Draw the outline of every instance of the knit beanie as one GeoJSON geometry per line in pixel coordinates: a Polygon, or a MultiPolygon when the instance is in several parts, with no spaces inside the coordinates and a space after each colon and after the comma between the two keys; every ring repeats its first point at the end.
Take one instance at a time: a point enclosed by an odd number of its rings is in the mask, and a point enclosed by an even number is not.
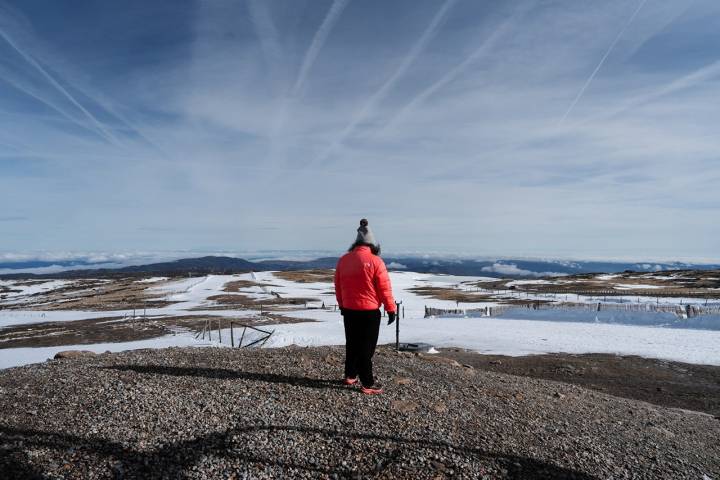
{"type": "Polygon", "coordinates": [[[356,243],[362,243],[376,246],[378,245],[373,234],[373,233],[368,224],[368,220],[363,218],[360,222],[360,226],[357,230],[357,234],[356,243]]]}

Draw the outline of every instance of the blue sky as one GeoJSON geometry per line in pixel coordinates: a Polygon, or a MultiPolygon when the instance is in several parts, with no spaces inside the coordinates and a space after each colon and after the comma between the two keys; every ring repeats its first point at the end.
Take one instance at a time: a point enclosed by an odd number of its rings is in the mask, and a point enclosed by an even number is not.
{"type": "Polygon", "coordinates": [[[480,254],[576,257],[720,258],[720,2],[712,0],[361,1],[357,0],[139,1],[112,2],[24,0],[0,3],[0,253],[36,251],[231,250],[340,250],[352,241],[358,218],[368,217],[386,251],[437,251],[480,254]]]}

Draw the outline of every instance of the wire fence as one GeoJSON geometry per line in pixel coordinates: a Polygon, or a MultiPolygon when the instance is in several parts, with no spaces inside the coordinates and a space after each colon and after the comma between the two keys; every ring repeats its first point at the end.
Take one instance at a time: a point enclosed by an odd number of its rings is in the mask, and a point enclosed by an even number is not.
{"type": "MultiPolygon", "coordinates": [[[[237,348],[246,348],[254,346],[262,347],[269,339],[274,334],[275,330],[270,331],[253,326],[233,321],[230,321],[225,324],[229,324],[230,344],[233,349],[236,345],[235,338],[235,328],[241,329],[241,335],[237,344],[237,348]],[[259,333],[259,337],[243,345],[248,330],[259,333]]],[[[216,330],[216,338],[219,343],[223,344],[222,329],[222,319],[206,319],[201,330],[195,336],[196,340],[201,337],[204,341],[207,335],[208,341],[213,341],[213,329],[216,330]],[[213,324],[217,324],[217,328],[215,329],[213,324]]]]}
{"type": "Polygon", "coordinates": [[[614,303],[552,303],[536,301],[512,305],[498,305],[467,309],[445,309],[425,306],[425,318],[436,317],[490,317],[502,315],[509,310],[523,309],[536,310],[583,311],[647,312],[656,313],[671,313],[682,318],[692,318],[707,315],[720,315],[720,305],[676,305],[641,303],[637,304],[633,303],[624,304],[614,303]]]}

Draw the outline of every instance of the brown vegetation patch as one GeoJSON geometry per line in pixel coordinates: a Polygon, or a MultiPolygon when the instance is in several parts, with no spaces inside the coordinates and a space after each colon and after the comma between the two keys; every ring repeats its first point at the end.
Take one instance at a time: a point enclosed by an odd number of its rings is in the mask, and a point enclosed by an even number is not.
{"type": "MultiPolygon", "coordinates": [[[[256,304],[256,300],[249,297],[245,295],[239,294],[219,294],[207,297],[207,300],[213,301],[219,304],[224,305],[228,305],[236,307],[253,308],[256,304]]],[[[205,309],[205,307],[199,307],[197,308],[205,309]]]]}
{"type": "Polygon", "coordinates": [[[228,282],[223,289],[223,291],[232,293],[233,292],[238,292],[242,289],[256,287],[276,287],[275,285],[263,283],[260,283],[248,280],[238,280],[236,281],[228,282]]]}
{"type": "Polygon", "coordinates": [[[211,330],[230,328],[230,322],[252,326],[309,322],[313,320],[290,317],[273,313],[267,313],[256,317],[226,317],[202,315],[174,316],[158,318],[118,318],[108,317],[75,321],[53,322],[10,326],[0,329],[0,349],[27,347],[44,347],[68,345],[87,345],[101,343],[112,343],[145,340],[171,334],[179,329],[186,329],[196,333],[201,331],[209,319],[211,330]]]}
{"type": "Polygon", "coordinates": [[[33,300],[29,302],[12,303],[15,299],[11,299],[9,304],[0,305],[1,309],[46,310],[72,310],[95,311],[107,311],[149,308],[161,308],[175,303],[158,299],[159,294],[146,291],[149,285],[145,283],[137,283],[135,278],[123,278],[110,281],[91,279],[80,279],[68,285],[46,292],[40,292],[30,296],[33,300]]]}
{"type": "Polygon", "coordinates": [[[334,283],[334,270],[330,269],[317,269],[315,270],[283,271],[273,273],[275,276],[282,279],[299,283],[334,283]]]}
{"type": "Polygon", "coordinates": [[[80,345],[150,339],[170,333],[166,326],[157,321],[139,321],[133,322],[129,319],[105,318],[62,322],[51,322],[27,325],[15,325],[0,329],[0,349],[24,347],[42,347],[68,345],[80,345]]]}
{"type": "Polygon", "coordinates": [[[235,308],[253,309],[278,307],[287,306],[304,306],[308,303],[318,302],[321,300],[314,298],[292,297],[293,298],[276,297],[265,299],[256,299],[240,294],[220,294],[208,297],[208,300],[217,302],[220,305],[207,307],[198,307],[199,310],[219,309],[223,309],[228,306],[235,308]]]}
{"type": "Polygon", "coordinates": [[[633,296],[656,297],[686,297],[714,299],[720,298],[720,290],[714,290],[720,287],[720,271],[714,270],[707,271],[675,271],[644,273],[630,272],[621,273],[609,279],[598,279],[596,274],[586,274],[576,275],[553,279],[558,283],[546,284],[524,284],[516,285],[513,289],[518,291],[534,293],[563,294],[573,294],[595,296],[633,296]],[[664,288],[647,288],[646,286],[659,287],[664,288]],[[624,288],[617,288],[620,284],[624,288]]]}
{"type": "Polygon", "coordinates": [[[480,289],[491,290],[498,290],[507,289],[507,284],[509,280],[499,279],[495,281],[486,281],[468,282],[467,285],[475,287],[480,289]]]}
{"type": "Polygon", "coordinates": [[[470,303],[489,301],[495,300],[494,298],[486,294],[458,290],[453,288],[433,287],[415,287],[408,290],[418,295],[439,300],[448,300],[457,302],[470,303]]]}
{"type": "Polygon", "coordinates": [[[264,324],[268,325],[277,324],[290,324],[301,323],[316,322],[316,320],[304,318],[292,317],[274,313],[264,313],[261,318],[264,318],[268,320],[264,324]]]}

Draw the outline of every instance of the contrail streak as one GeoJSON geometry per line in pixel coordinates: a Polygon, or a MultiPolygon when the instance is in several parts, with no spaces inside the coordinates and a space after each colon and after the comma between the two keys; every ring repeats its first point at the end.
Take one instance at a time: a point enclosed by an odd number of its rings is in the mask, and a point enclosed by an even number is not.
{"type": "Polygon", "coordinates": [[[4,81],[18,90],[41,103],[73,123],[79,126],[87,129],[94,133],[98,133],[95,130],[85,123],[81,121],[50,100],[41,96],[15,79],[5,75],[0,77],[4,81]]]}
{"type": "Polygon", "coordinates": [[[311,44],[306,53],[297,78],[292,90],[292,96],[298,96],[302,91],[306,78],[318,55],[325,43],[329,34],[334,27],[343,11],[349,3],[349,0],[334,0],[325,18],[313,37],[311,44]]]}
{"type": "Polygon", "coordinates": [[[444,20],[447,13],[457,0],[447,0],[436,13],[428,26],[390,78],[372,95],[359,112],[355,115],[351,121],[343,130],[319,159],[324,160],[350,135],[358,124],[371,114],[380,100],[382,100],[395,84],[406,72],[411,65],[412,65],[435,35],[439,27],[444,20]]]}
{"type": "Polygon", "coordinates": [[[321,24],[315,34],[309,47],[305,54],[296,80],[289,94],[289,98],[285,98],[278,112],[270,134],[271,142],[269,157],[274,161],[280,162],[280,168],[285,168],[287,152],[287,145],[280,137],[283,132],[294,107],[294,103],[301,97],[307,77],[318,55],[343,11],[350,0],[334,0],[321,24]]]}
{"type": "Polygon", "coordinates": [[[94,96],[87,95],[87,92],[85,92],[87,96],[126,126],[129,130],[133,132],[141,139],[164,156],[168,158],[171,156],[153,140],[142,130],[130,121],[113,106],[110,101],[96,95],[94,96]]]}
{"type": "Polygon", "coordinates": [[[0,36],[24,59],[32,66],[41,73],[42,76],[75,106],[80,110],[105,138],[116,145],[120,144],[117,138],[108,130],[61,85],[31,56],[20,49],[4,31],[0,28],[0,36]]]}
{"type": "Polygon", "coordinates": [[[679,78],[663,86],[641,95],[632,98],[618,108],[602,113],[578,124],[579,126],[599,119],[610,118],[637,106],[648,103],[656,99],[690,87],[696,84],[720,75],[720,59],[679,78]]]}
{"type": "MultiPolygon", "coordinates": [[[[261,49],[270,69],[275,71],[282,55],[282,49],[277,40],[278,35],[277,30],[268,10],[266,2],[259,0],[248,0],[248,6],[251,19],[260,43],[261,49]]],[[[273,78],[272,81],[276,82],[278,78],[273,78]]]]}
{"type": "MultiPolygon", "coordinates": [[[[654,100],[691,87],[695,84],[709,80],[720,75],[720,59],[666,84],[630,99],[624,104],[612,110],[603,112],[580,122],[574,123],[571,127],[555,125],[546,127],[541,133],[531,135],[520,141],[509,142],[493,150],[483,152],[487,155],[495,155],[513,150],[531,142],[547,140],[561,134],[576,131],[593,122],[611,118],[633,108],[650,102],[654,100]]],[[[458,168],[463,168],[475,165],[475,160],[454,165],[458,168]]]]}
{"type": "Polygon", "coordinates": [[[642,8],[646,4],[647,0],[641,0],[641,2],[612,42],[609,47],[592,73],[586,81],[561,119],[559,124],[563,124],[566,119],[579,101],[591,83],[618,42],[637,16],[642,8]]]}
{"type": "Polygon", "coordinates": [[[286,98],[286,70],[282,61],[283,51],[278,39],[278,31],[268,8],[268,2],[264,0],[246,0],[253,26],[260,43],[260,48],[265,59],[270,87],[275,97],[282,100],[274,104],[272,118],[265,135],[269,138],[269,151],[267,155],[270,162],[284,151],[284,146],[280,140],[281,134],[285,127],[288,106],[286,98]]]}
{"type": "Polygon", "coordinates": [[[387,124],[383,130],[383,132],[390,130],[399,123],[415,108],[436,92],[454,80],[464,72],[469,66],[488,53],[490,53],[495,46],[497,42],[514,24],[517,18],[530,9],[530,4],[515,14],[496,29],[492,33],[482,44],[459,64],[454,67],[450,70],[438,80],[415,97],[402,108],[387,124]]]}

